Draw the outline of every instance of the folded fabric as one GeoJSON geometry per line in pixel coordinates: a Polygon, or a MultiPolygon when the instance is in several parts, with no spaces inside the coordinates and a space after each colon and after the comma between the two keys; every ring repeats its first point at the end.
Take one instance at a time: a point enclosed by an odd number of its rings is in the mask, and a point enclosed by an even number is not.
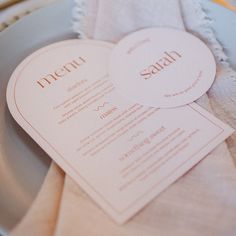
{"type": "MultiPolygon", "coordinates": [[[[220,145],[196,166],[157,197],[140,212],[124,225],[120,226],[114,223],[69,176],[66,175],[53,163],[38,196],[28,213],[19,225],[13,230],[12,235],[51,235],[126,236],[131,235],[200,236],[231,236],[236,235],[236,174],[234,162],[236,154],[235,147],[236,137],[234,134],[227,142],[220,145]]],[[[201,7],[199,0],[184,0],[180,1],[174,0],[141,0],[137,1],[129,0],[90,0],[84,1],[76,0],[74,29],[80,36],[107,41],[116,42],[129,33],[145,27],[162,26],[191,31],[205,41],[212,50],[215,55],[218,65],[216,81],[208,93],[198,100],[199,104],[232,126],[236,128],[236,108],[235,104],[236,98],[236,75],[229,65],[221,47],[210,28],[209,23],[201,7]]]]}

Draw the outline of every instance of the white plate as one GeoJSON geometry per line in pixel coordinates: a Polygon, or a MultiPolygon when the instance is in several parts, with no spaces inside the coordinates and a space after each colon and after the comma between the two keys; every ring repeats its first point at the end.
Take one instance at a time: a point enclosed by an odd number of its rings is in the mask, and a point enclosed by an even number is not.
{"type": "Polygon", "coordinates": [[[39,10],[24,18],[0,34],[0,54],[1,58],[0,63],[0,228],[10,229],[21,219],[32,202],[37,193],[46,173],[51,160],[13,120],[8,111],[6,106],[5,93],[7,83],[11,73],[15,68],[18,63],[28,55],[37,49],[43,46],[59,40],[67,39],[77,37],[72,33],[71,24],[71,13],[73,0],[64,0],[51,5],[43,9],[39,10]]]}
{"type": "MultiPolygon", "coordinates": [[[[23,216],[35,197],[47,171],[51,159],[18,127],[11,117],[6,106],[5,95],[6,85],[11,73],[20,61],[37,49],[52,42],[77,37],[72,33],[71,26],[71,11],[74,0],[62,0],[53,5],[40,10],[24,18],[0,34],[0,54],[1,58],[0,63],[0,225],[6,229],[11,229],[23,216]]],[[[208,10],[211,17],[217,21],[213,24],[219,38],[225,46],[230,57],[232,63],[236,68],[236,50],[235,41],[236,37],[235,32],[236,18],[236,14],[206,1],[204,4],[208,10]],[[228,27],[224,26],[228,23],[228,27]]]]}
{"type": "Polygon", "coordinates": [[[225,51],[229,58],[229,61],[234,69],[236,69],[236,43],[235,45],[236,39],[236,13],[232,11],[222,7],[217,4],[213,3],[209,1],[201,1],[204,2],[204,8],[208,14],[209,17],[213,20],[212,25],[213,28],[216,34],[217,38],[221,43],[224,47],[225,51]]]}

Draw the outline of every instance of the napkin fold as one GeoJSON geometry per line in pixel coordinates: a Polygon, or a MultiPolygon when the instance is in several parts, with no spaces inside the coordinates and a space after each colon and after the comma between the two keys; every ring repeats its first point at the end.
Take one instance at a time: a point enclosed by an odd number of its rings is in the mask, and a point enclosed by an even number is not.
{"type": "MultiPolygon", "coordinates": [[[[177,236],[231,236],[236,235],[236,174],[234,161],[236,161],[236,138],[235,134],[225,142],[220,145],[197,165],[158,196],[135,216],[121,227],[113,222],[68,175],[66,175],[53,163],[38,195],[30,210],[19,224],[12,232],[13,236],[28,235],[53,235],[120,236],[141,235],[150,236],[154,235],[177,236]]],[[[217,63],[217,78],[210,91],[198,100],[198,104],[212,112],[221,119],[236,129],[236,92],[236,74],[230,67],[221,46],[217,41],[213,32],[210,27],[210,23],[201,7],[200,0],[141,0],[137,1],[131,0],[89,0],[85,1],[76,0],[74,27],[80,38],[89,38],[116,42],[129,33],[142,28],[165,26],[190,31],[206,42],[215,55],[217,63]]]]}

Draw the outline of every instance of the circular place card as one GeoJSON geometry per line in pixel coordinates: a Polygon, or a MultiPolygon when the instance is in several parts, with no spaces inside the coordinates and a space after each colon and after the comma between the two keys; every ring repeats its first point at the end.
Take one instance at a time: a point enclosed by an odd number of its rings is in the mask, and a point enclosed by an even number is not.
{"type": "Polygon", "coordinates": [[[117,88],[124,95],[128,98],[140,104],[161,108],[167,108],[176,107],[188,104],[194,101],[203,95],[211,86],[214,80],[216,72],[216,65],[214,57],[209,49],[201,40],[189,33],[183,31],[167,28],[148,28],[131,34],[122,39],[114,48],[111,56],[109,68],[110,77],[117,88]]]}

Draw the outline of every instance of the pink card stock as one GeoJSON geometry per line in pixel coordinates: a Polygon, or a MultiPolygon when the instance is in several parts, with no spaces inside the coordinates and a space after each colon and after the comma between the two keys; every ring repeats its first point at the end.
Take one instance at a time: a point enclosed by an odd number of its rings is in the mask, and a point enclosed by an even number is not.
{"type": "Polygon", "coordinates": [[[55,162],[82,187],[94,201],[118,223],[123,223],[135,214],[166,188],[202,159],[233,132],[231,128],[194,103],[174,109],[160,109],[135,103],[121,95],[114,86],[108,75],[108,65],[113,45],[104,42],[85,40],[70,40],[53,44],[37,51],[25,59],[16,69],[9,82],[7,92],[7,101],[11,113],[21,127],[46,151],[55,162]]]}
{"type": "Polygon", "coordinates": [[[135,32],[123,38],[115,47],[112,53],[111,57],[109,70],[110,76],[117,89],[125,96],[130,99],[141,104],[161,108],[168,108],[176,107],[188,104],[196,100],[208,90],[214,81],[216,70],[216,66],[214,58],[211,52],[204,43],[194,36],[184,31],[166,28],[150,28],[135,32]]]}

